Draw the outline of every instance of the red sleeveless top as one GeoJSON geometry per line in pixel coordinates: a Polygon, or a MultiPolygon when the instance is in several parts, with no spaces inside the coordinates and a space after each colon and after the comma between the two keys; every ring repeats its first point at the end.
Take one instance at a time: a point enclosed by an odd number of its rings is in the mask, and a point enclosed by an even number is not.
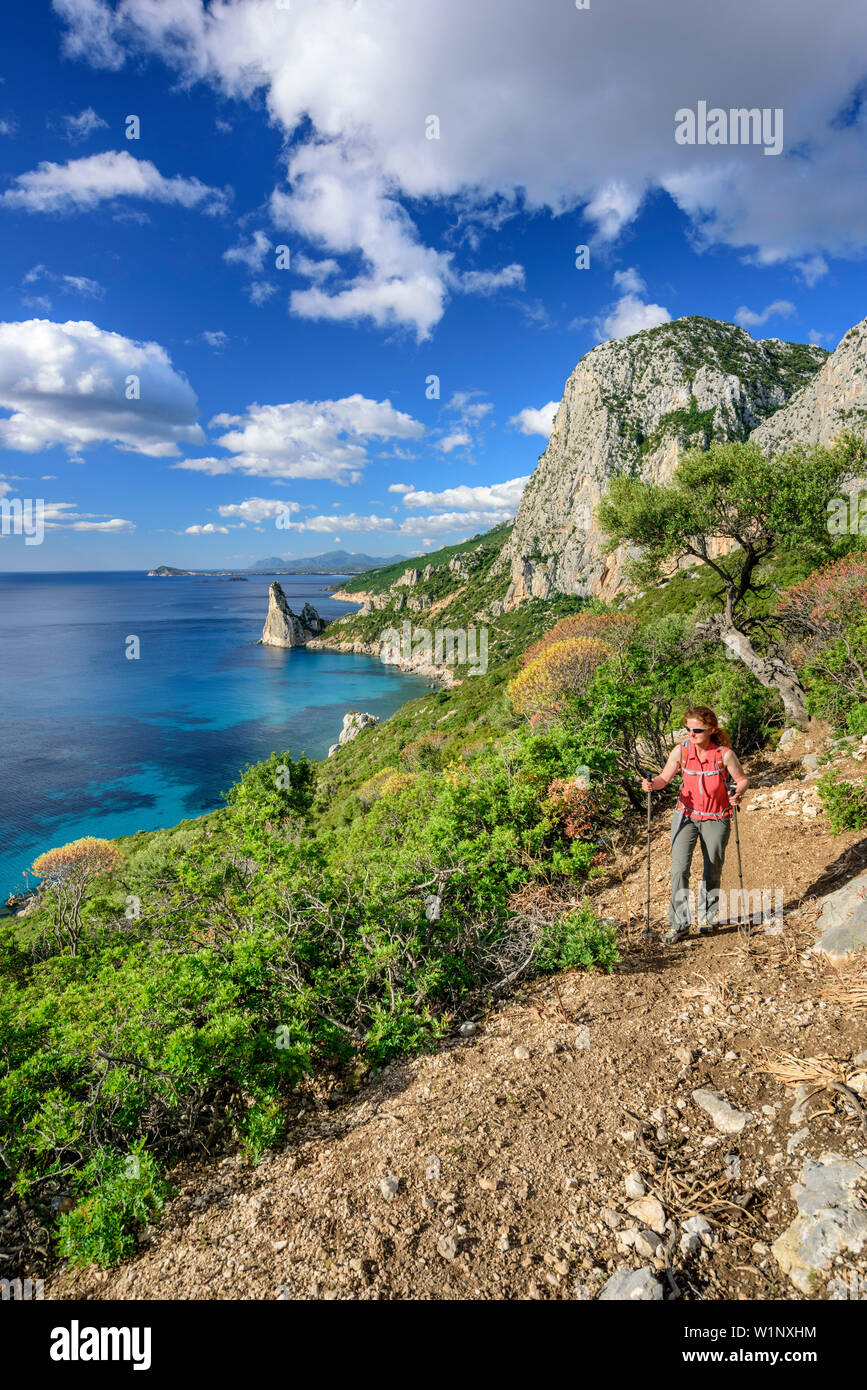
{"type": "Polygon", "coordinates": [[[708,752],[712,757],[703,765],[690,741],[681,744],[681,765],[682,783],[678,799],[678,809],[686,816],[694,820],[718,820],[731,818],[733,812],[726,786],[726,772],[722,759],[726,748],[722,744],[712,745],[708,752]]]}

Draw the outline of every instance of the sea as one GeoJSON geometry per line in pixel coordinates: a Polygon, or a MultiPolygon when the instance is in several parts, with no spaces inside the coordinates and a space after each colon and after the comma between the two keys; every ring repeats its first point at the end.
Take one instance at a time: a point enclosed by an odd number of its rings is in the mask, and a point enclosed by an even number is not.
{"type": "MultiPolygon", "coordinates": [[[[430,688],[429,681],[361,655],[257,646],[267,610],[270,574],[255,574],[242,581],[202,576],[150,578],[139,572],[0,574],[0,903],[37,882],[25,873],[39,853],[83,836],[116,837],[169,826],[224,805],[222,796],[246,764],[266,758],[275,750],[320,760],[337,740],[346,710],[365,710],[383,719],[430,688]]],[[[358,610],[328,593],[345,575],[280,576],[279,580],[295,613],[308,601],[327,619],[358,610]]]]}

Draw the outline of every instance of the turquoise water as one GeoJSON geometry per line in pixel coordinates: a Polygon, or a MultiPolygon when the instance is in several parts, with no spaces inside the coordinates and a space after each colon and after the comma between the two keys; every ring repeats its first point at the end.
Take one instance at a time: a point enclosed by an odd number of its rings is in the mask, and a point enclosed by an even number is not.
{"type": "MultiPolygon", "coordinates": [[[[0,900],[26,885],[21,872],[44,850],[87,834],[111,837],[167,826],[216,808],[240,769],[278,749],[319,759],[337,739],[345,711],[356,707],[384,718],[430,688],[424,679],[403,674],[371,657],[256,646],[265,617],[270,576],[255,576],[244,582],[197,578],[149,579],[140,573],[0,575],[0,900]],[[140,659],[126,659],[128,637],[140,638],[140,659]]],[[[339,576],[281,576],[280,581],[295,612],[308,600],[327,619],[353,610],[326,593],[339,576]]]]}

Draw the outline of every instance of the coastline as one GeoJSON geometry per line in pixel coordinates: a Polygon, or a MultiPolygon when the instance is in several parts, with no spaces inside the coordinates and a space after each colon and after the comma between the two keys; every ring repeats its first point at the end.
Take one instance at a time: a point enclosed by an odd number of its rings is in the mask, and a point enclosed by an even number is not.
{"type": "MultiPolygon", "coordinates": [[[[395,661],[385,661],[382,655],[382,644],[377,642],[366,642],[360,639],[341,641],[335,638],[328,640],[327,633],[304,644],[308,649],[317,650],[331,649],[343,652],[371,656],[381,661],[386,665],[429,679],[443,689],[452,689],[462,684],[448,667],[426,663],[402,657],[395,661]]],[[[365,604],[374,602],[376,596],[365,591],[350,594],[338,588],[329,597],[342,602],[355,603],[361,607],[365,604]]],[[[341,623],[342,617],[329,622],[329,627],[341,623]]]]}
{"type": "Polygon", "coordinates": [[[432,681],[444,689],[451,689],[461,684],[448,667],[438,666],[401,657],[395,661],[385,661],[381,653],[381,644],[377,642],[365,642],[360,639],[350,641],[328,640],[324,637],[317,637],[304,644],[308,650],[332,650],[375,657],[385,665],[392,666],[409,674],[421,676],[432,681]]]}

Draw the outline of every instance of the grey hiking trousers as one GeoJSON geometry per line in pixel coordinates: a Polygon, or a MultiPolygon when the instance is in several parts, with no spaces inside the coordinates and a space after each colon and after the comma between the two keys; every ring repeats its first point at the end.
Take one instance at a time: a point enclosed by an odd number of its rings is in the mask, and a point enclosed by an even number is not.
{"type": "Polygon", "coordinates": [[[702,846],[703,870],[698,899],[698,921],[700,925],[715,925],[717,918],[719,891],[726,848],[731,832],[731,819],[694,821],[676,808],[673,815],[671,840],[672,854],[671,883],[671,901],[669,911],[669,926],[675,929],[688,927],[692,918],[690,911],[689,876],[693,854],[697,841],[702,846]]]}

